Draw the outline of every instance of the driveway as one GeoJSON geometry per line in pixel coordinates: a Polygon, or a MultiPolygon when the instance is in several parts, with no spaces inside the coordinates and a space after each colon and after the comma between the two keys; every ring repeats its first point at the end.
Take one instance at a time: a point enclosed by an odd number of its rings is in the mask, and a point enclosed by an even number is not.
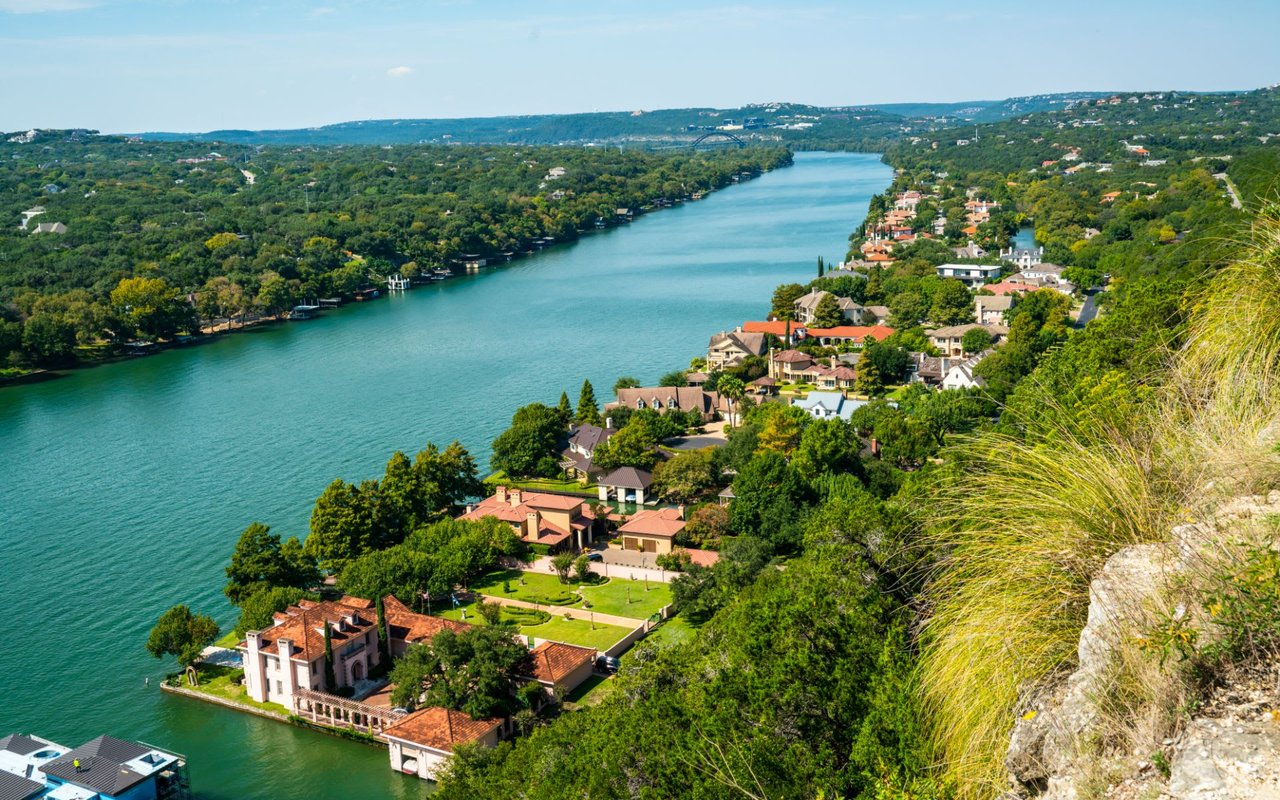
{"type": "Polygon", "coordinates": [[[696,450],[711,447],[718,447],[726,444],[725,424],[721,422],[713,422],[704,426],[704,432],[696,435],[676,438],[664,442],[664,446],[673,450],[682,451],[696,450]]]}
{"type": "Polygon", "coordinates": [[[1090,321],[1096,317],[1098,309],[1098,299],[1101,292],[1093,290],[1088,294],[1075,323],[1075,328],[1083,328],[1090,321]]]}

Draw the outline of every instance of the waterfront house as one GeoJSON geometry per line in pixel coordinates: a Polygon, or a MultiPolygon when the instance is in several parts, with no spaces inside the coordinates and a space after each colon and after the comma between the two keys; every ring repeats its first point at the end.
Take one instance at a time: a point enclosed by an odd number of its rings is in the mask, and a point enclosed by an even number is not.
{"type": "Polygon", "coordinates": [[[462,744],[474,744],[490,748],[497,744],[503,723],[497,719],[477,720],[462,712],[443,708],[431,707],[418,710],[404,717],[383,731],[383,737],[388,741],[391,767],[395,771],[433,781],[453,754],[456,747],[462,744]]]}
{"type": "Polygon", "coordinates": [[[718,371],[739,365],[745,357],[762,355],[766,352],[765,334],[756,332],[748,333],[739,328],[734,331],[715,334],[710,338],[707,355],[707,370],[718,371]]]}
{"type": "Polygon", "coordinates": [[[493,495],[473,506],[458,518],[466,520],[478,520],[491,516],[507,522],[525,542],[546,552],[568,549],[580,549],[594,541],[595,519],[581,497],[527,491],[517,488],[498,486],[493,495]]]}
{"type": "Polygon", "coordinates": [[[334,693],[345,688],[353,688],[380,664],[376,615],[371,602],[358,598],[344,597],[339,600],[319,602],[304,600],[276,615],[274,625],[262,631],[248,631],[244,642],[236,648],[243,651],[246,693],[254,701],[275,703],[293,711],[299,690],[334,693]],[[326,675],[324,634],[326,623],[329,627],[335,685],[329,685],[326,675]]]}
{"type": "Polygon", "coordinates": [[[865,404],[865,401],[847,399],[842,392],[818,391],[812,391],[805,398],[793,400],[792,406],[805,410],[815,419],[839,419],[848,421],[855,410],[865,404]]]}
{"type": "Polygon", "coordinates": [[[787,343],[808,339],[816,341],[825,346],[848,343],[860,346],[870,341],[882,341],[896,332],[893,328],[879,324],[859,326],[841,326],[833,328],[818,328],[808,327],[791,322],[777,320],[773,321],[750,321],[743,324],[744,330],[773,334],[787,343]],[[786,342],[789,328],[791,342],[786,342]]]}
{"type": "Polygon", "coordinates": [[[632,516],[617,530],[624,549],[641,552],[660,554],[670,553],[674,546],[674,538],[682,532],[685,526],[682,510],[671,508],[641,510],[632,516]]]}
{"type": "Polygon", "coordinates": [[[975,298],[975,320],[980,325],[1003,325],[1006,321],[1007,314],[1015,306],[1018,295],[1011,293],[993,296],[980,295],[975,298]]]}
{"type": "Polygon", "coordinates": [[[948,264],[943,264],[935,267],[937,276],[943,278],[952,278],[960,281],[970,288],[975,288],[999,277],[1003,266],[998,265],[948,264]]]}
{"type": "Polygon", "coordinates": [[[571,477],[577,478],[581,483],[586,484],[599,477],[601,471],[593,466],[592,460],[597,447],[617,432],[612,426],[610,419],[606,418],[604,427],[586,424],[570,428],[570,436],[567,447],[561,454],[560,466],[571,477]]]}
{"type": "Polygon", "coordinates": [[[648,471],[628,466],[623,466],[598,479],[599,498],[602,503],[614,498],[619,503],[632,503],[643,505],[653,481],[652,474],[648,471]]]}
{"type": "Polygon", "coordinates": [[[605,405],[604,409],[606,413],[612,408],[625,407],[637,410],[651,409],[661,414],[671,410],[694,411],[700,413],[704,421],[712,421],[719,412],[729,412],[727,401],[722,400],[717,393],[705,391],[699,387],[646,387],[619,389],[616,402],[605,405]]]}
{"type": "Polygon", "coordinates": [[[1000,325],[981,325],[974,323],[965,324],[945,327],[925,332],[933,345],[945,356],[960,356],[964,354],[962,343],[963,336],[971,330],[976,329],[984,329],[992,338],[993,342],[1000,342],[1008,333],[1008,328],[1000,325]]]}
{"type": "Polygon", "coordinates": [[[810,384],[823,389],[834,390],[842,390],[852,388],[856,375],[855,369],[834,357],[827,358],[827,363],[796,350],[784,350],[773,355],[770,361],[770,378],[810,384]]]}
{"type": "MultiPolygon", "coordinates": [[[[800,324],[809,324],[813,322],[818,304],[831,293],[821,290],[813,290],[798,298],[793,303],[796,319],[800,324]]],[[[858,325],[863,323],[865,308],[848,297],[835,297],[837,304],[844,319],[853,324],[858,325]]]]}
{"type": "Polygon", "coordinates": [[[22,734],[10,734],[0,739],[0,797],[4,800],[29,800],[34,797],[52,800],[186,800],[190,795],[185,758],[139,743],[101,736],[72,750],[42,737],[22,734]]]}

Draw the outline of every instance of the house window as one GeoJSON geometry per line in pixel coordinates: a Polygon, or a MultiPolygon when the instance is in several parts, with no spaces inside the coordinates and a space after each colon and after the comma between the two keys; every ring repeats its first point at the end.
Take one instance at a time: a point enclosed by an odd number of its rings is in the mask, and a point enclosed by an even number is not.
{"type": "Polygon", "coordinates": [[[283,690],[281,681],[276,681],[276,690],[277,694],[283,694],[283,690]]]}
{"type": "Polygon", "coordinates": [[[313,676],[317,674],[318,670],[318,662],[312,662],[310,666],[311,668],[311,673],[313,676]]]}

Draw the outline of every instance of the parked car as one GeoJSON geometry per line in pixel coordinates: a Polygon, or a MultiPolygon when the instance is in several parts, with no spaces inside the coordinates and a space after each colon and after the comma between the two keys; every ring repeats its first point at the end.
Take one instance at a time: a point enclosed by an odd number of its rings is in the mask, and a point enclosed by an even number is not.
{"type": "Polygon", "coordinates": [[[589,561],[596,562],[603,562],[603,557],[601,553],[597,552],[592,552],[587,555],[589,561]]]}
{"type": "Polygon", "coordinates": [[[596,662],[596,666],[597,670],[611,674],[616,673],[620,665],[619,659],[609,656],[599,656],[596,662]]]}

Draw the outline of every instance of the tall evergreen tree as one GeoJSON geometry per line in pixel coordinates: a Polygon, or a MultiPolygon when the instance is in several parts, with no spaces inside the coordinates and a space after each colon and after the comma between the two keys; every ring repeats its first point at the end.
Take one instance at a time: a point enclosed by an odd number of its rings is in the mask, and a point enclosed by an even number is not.
{"type": "Polygon", "coordinates": [[[389,667],[391,662],[389,631],[385,614],[384,603],[382,596],[378,596],[376,602],[376,610],[378,634],[378,646],[380,663],[389,667]]]}
{"type": "Polygon", "coordinates": [[[337,689],[337,685],[334,667],[331,627],[329,622],[326,620],[323,627],[325,672],[326,688],[329,692],[333,692],[337,689]]]}
{"type": "Polygon", "coordinates": [[[566,426],[573,421],[574,415],[573,410],[568,397],[567,392],[562,392],[556,410],[563,420],[563,424],[566,426]]]}
{"type": "Polygon", "coordinates": [[[577,407],[576,420],[579,424],[586,424],[599,425],[602,421],[592,385],[588,380],[584,380],[577,407]]]}
{"type": "Polygon", "coordinates": [[[825,270],[824,260],[822,256],[818,256],[818,270],[817,274],[820,279],[824,276],[824,268],[825,270]]]}

